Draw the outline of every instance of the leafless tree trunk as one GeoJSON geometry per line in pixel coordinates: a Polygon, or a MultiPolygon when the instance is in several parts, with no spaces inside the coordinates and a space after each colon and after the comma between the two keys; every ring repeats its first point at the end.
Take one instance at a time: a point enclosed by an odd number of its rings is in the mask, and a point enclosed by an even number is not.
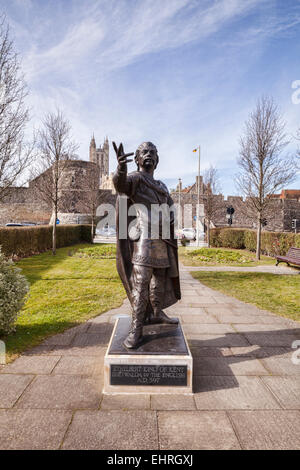
{"type": "Polygon", "coordinates": [[[53,230],[52,231],[52,254],[56,255],[56,226],[60,197],[60,185],[68,160],[77,158],[75,152],[78,147],[71,138],[71,126],[61,111],[56,110],[56,112],[47,114],[44,119],[42,127],[38,130],[37,137],[37,145],[40,157],[40,160],[33,173],[35,178],[32,183],[42,199],[52,207],[53,230]]]}
{"type": "Polygon", "coordinates": [[[96,221],[96,212],[98,207],[100,203],[99,184],[99,168],[95,164],[95,171],[86,176],[86,178],[82,186],[82,197],[79,203],[79,208],[81,212],[84,212],[90,215],[92,224],[91,229],[91,233],[92,241],[95,235],[96,221]]]}
{"type": "Polygon", "coordinates": [[[257,241],[256,258],[260,260],[261,242],[261,230],[262,220],[271,202],[271,196],[294,179],[295,171],[295,165],[294,158],[286,154],[282,155],[282,153],[289,142],[285,133],[285,123],[276,105],[271,97],[264,96],[258,100],[256,107],[249,117],[245,124],[244,132],[240,140],[240,149],[238,163],[240,170],[236,178],[236,182],[239,189],[246,198],[246,204],[251,214],[255,213],[257,221],[257,241]]]}
{"type": "Polygon", "coordinates": [[[207,226],[207,242],[209,248],[210,246],[210,225],[213,220],[219,213],[221,209],[220,200],[217,195],[220,191],[219,182],[218,172],[216,168],[211,165],[204,173],[203,178],[204,188],[203,192],[205,211],[205,215],[207,226]]]}
{"type": "Polygon", "coordinates": [[[14,50],[13,42],[10,38],[9,26],[4,15],[0,15],[0,201],[5,196],[9,188],[17,182],[31,163],[33,158],[33,144],[26,143],[24,135],[26,125],[29,120],[29,114],[28,109],[25,104],[25,100],[27,95],[27,88],[21,72],[19,59],[14,50]]]}

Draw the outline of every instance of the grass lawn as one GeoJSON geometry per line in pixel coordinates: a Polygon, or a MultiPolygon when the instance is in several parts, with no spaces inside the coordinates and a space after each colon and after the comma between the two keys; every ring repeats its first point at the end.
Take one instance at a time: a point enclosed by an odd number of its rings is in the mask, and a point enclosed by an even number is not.
{"type": "Polygon", "coordinates": [[[276,265],[276,259],[267,256],[261,255],[261,259],[258,263],[255,259],[255,253],[246,250],[221,248],[191,248],[179,247],[179,256],[180,260],[184,265],[191,266],[214,266],[218,265],[243,266],[247,267],[265,265],[276,265]]]}
{"type": "Polygon", "coordinates": [[[0,339],[5,341],[9,360],[13,359],[15,355],[37,344],[47,336],[55,334],[115,307],[120,306],[126,295],[116,270],[116,261],[113,255],[113,250],[106,245],[104,249],[99,245],[92,245],[83,244],[59,249],[55,257],[49,252],[23,259],[17,263],[30,283],[30,295],[16,323],[16,332],[0,339]]]}
{"type": "Polygon", "coordinates": [[[291,319],[300,321],[300,275],[279,275],[262,273],[220,272],[196,272],[191,273],[193,277],[197,279],[207,286],[225,293],[245,302],[254,304],[260,308],[265,309],[291,319]]]}

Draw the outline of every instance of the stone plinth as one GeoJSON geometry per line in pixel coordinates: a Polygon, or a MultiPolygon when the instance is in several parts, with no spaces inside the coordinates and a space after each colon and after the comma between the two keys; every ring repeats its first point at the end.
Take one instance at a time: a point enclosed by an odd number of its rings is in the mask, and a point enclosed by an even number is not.
{"type": "Polygon", "coordinates": [[[144,339],[142,345],[134,350],[128,350],[122,345],[129,331],[131,322],[131,317],[117,319],[104,360],[104,386],[103,393],[110,394],[150,393],[155,394],[192,394],[192,376],[193,364],[192,357],[180,324],[176,325],[146,325],[143,330],[144,339]]]}

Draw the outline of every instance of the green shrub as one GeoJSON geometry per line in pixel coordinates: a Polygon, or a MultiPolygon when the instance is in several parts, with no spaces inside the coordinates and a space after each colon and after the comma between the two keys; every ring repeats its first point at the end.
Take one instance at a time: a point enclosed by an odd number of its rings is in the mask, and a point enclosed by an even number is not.
{"type": "Polygon", "coordinates": [[[20,273],[20,269],[16,267],[12,260],[6,259],[0,249],[0,336],[8,334],[15,330],[14,324],[17,318],[19,312],[25,303],[26,295],[29,290],[29,285],[25,277],[20,273]]]}
{"type": "MultiPolygon", "coordinates": [[[[241,249],[246,248],[247,250],[255,252],[256,248],[257,233],[255,230],[245,229],[215,228],[211,230],[211,245],[215,247],[233,248],[237,248],[241,249]]],[[[289,232],[275,232],[263,231],[261,235],[261,252],[269,256],[285,255],[290,247],[293,246],[300,247],[300,234],[296,234],[289,232]]]]}
{"type": "Polygon", "coordinates": [[[221,244],[222,247],[230,248],[241,249],[245,248],[244,237],[244,230],[234,229],[224,229],[220,231],[219,237],[221,244]]]}
{"type": "MultiPolygon", "coordinates": [[[[2,245],[2,250],[6,257],[21,258],[46,251],[52,249],[52,226],[48,225],[46,226],[22,227],[0,227],[0,245],[2,245]]],[[[85,241],[86,242],[91,242],[91,229],[90,225],[57,225],[57,248],[67,246],[85,241]]]]}

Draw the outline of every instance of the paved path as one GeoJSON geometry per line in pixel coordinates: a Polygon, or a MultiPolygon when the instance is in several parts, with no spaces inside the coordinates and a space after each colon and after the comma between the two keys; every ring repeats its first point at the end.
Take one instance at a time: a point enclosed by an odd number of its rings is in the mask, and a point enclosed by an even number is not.
{"type": "Polygon", "coordinates": [[[180,315],[194,358],[194,396],[169,396],[129,395],[103,396],[101,392],[103,381],[103,359],[116,315],[130,312],[127,301],[121,308],[110,311],[86,323],[47,340],[41,345],[21,356],[12,364],[2,367],[0,374],[0,449],[222,449],[300,449],[300,365],[293,364],[291,344],[300,338],[299,324],[228,297],[202,285],[183,269],[182,276],[182,301],[169,309],[169,314],[180,315]]]}
{"type": "Polygon", "coordinates": [[[249,267],[219,266],[183,266],[182,269],[189,272],[192,271],[229,271],[246,272],[250,272],[267,273],[281,275],[295,275],[300,274],[300,268],[294,268],[283,266],[262,265],[262,266],[249,267]]]}

